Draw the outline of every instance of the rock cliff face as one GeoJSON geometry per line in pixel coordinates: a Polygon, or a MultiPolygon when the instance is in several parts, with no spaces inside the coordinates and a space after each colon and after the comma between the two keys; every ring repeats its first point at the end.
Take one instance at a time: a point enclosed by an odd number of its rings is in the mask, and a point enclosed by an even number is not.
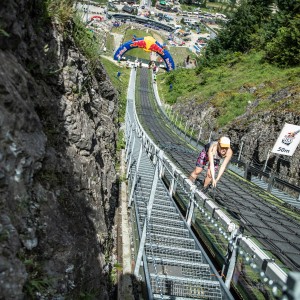
{"type": "Polygon", "coordinates": [[[43,1],[8,0],[1,4],[0,13],[2,19],[0,31],[0,226],[0,299],[23,299],[26,294],[28,299],[61,299],[67,295],[74,299],[92,295],[99,299],[108,299],[110,290],[108,276],[110,269],[110,257],[114,238],[111,233],[118,195],[114,162],[117,130],[117,95],[100,63],[93,74],[89,71],[87,60],[79,53],[68,34],[61,35],[44,15],[43,1]]]}
{"type": "MultiPolygon", "coordinates": [[[[296,87],[290,86],[269,97],[271,102],[282,101],[280,109],[266,111],[258,113],[254,111],[260,100],[259,98],[249,104],[245,113],[223,128],[218,128],[216,121],[216,117],[222,112],[218,109],[212,106],[209,99],[199,105],[195,99],[189,99],[184,102],[179,102],[174,105],[174,112],[181,116],[192,124],[197,124],[195,127],[198,133],[201,125],[202,129],[201,140],[208,141],[211,131],[212,133],[212,138],[217,138],[223,134],[230,136],[232,140],[232,145],[235,153],[239,153],[241,142],[243,142],[243,146],[241,154],[242,161],[256,165],[258,168],[263,169],[268,153],[273,147],[280,133],[284,123],[300,125],[300,112],[292,108],[294,103],[296,108],[300,100],[300,94],[296,87]]],[[[292,157],[275,154],[271,154],[268,160],[267,169],[280,178],[291,183],[296,186],[300,186],[300,173],[299,169],[300,151],[299,146],[292,157]]]]}

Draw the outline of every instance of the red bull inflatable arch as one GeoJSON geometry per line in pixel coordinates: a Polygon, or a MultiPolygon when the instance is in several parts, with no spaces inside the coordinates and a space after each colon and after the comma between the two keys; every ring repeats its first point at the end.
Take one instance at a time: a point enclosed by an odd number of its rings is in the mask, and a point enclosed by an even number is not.
{"type": "Polygon", "coordinates": [[[164,61],[166,65],[167,71],[171,71],[175,69],[175,65],[172,57],[168,51],[152,37],[151,36],[147,36],[143,38],[134,38],[131,40],[126,42],[120,46],[117,50],[114,55],[114,60],[118,60],[118,58],[120,58],[128,51],[134,48],[140,48],[144,50],[145,51],[150,52],[152,51],[158,53],[164,61]]]}

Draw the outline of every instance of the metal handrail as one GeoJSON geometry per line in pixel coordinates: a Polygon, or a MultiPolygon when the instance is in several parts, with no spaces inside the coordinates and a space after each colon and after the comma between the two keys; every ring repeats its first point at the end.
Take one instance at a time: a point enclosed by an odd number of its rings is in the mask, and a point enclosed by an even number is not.
{"type": "MultiPolygon", "coordinates": [[[[239,236],[239,253],[241,256],[245,255],[245,260],[249,259],[253,267],[257,270],[259,270],[265,284],[270,284],[271,281],[274,286],[279,287],[283,292],[287,289],[288,281],[288,275],[259,247],[249,238],[245,236],[239,236]]],[[[175,172],[170,172],[172,179],[177,180],[178,177],[182,181],[186,181],[190,187],[190,191],[194,188],[192,184],[188,182],[187,178],[172,162],[168,157],[163,154],[160,158],[158,154],[162,152],[159,148],[148,135],[141,125],[134,107],[133,117],[131,121],[135,123],[135,129],[146,148],[153,157],[153,161],[161,162],[163,166],[169,166],[169,169],[175,170],[175,172]]],[[[195,197],[191,198],[191,202],[206,218],[211,220],[213,218],[219,222],[222,228],[226,228],[230,235],[229,228],[235,223],[224,213],[223,213],[215,203],[207,198],[201,191],[195,190],[195,197]]],[[[233,239],[233,237],[225,233],[228,238],[230,244],[233,239]]],[[[262,172],[263,176],[268,176],[268,172],[262,172]]],[[[237,163],[243,164],[243,162],[238,161],[237,163]]],[[[132,72],[136,72],[133,69],[132,72]]]]}
{"type": "MultiPolygon", "coordinates": [[[[274,181],[271,182],[267,190],[271,190],[274,183],[278,182],[288,188],[291,189],[299,194],[299,200],[300,198],[300,187],[292,184],[276,176],[270,171],[268,172],[258,168],[250,163],[242,162],[244,161],[239,160],[234,156],[230,163],[238,163],[238,165],[248,166],[247,172],[252,173],[257,173],[259,178],[263,177],[268,178],[273,177],[274,181]]],[[[152,87],[154,88],[155,99],[162,114],[164,118],[173,128],[179,135],[184,137],[184,139],[190,143],[198,149],[201,150],[205,142],[197,139],[189,134],[189,132],[185,131],[177,126],[168,116],[164,109],[163,110],[163,105],[158,94],[156,85],[152,87]]]]}

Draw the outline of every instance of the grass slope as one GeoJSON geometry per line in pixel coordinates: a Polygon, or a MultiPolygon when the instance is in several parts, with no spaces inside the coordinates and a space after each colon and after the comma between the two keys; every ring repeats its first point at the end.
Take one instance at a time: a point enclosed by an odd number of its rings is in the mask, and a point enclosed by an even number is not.
{"type": "Polygon", "coordinates": [[[268,109],[268,110],[279,109],[284,105],[284,108],[293,111],[300,111],[300,98],[286,100],[272,101],[269,97],[274,94],[285,88],[289,88],[289,91],[297,95],[300,90],[300,67],[281,69],[273,65],[261,62],[262,53],[251,53],[246,55],[236,55],[224,64],[214,68],[206,68],[195,70],[180,69],[170,73],[160,74],[157,78],[160,95],[164,101],[170,104],[174,104],[178,101],[188,101],[195,98],[198,104],[209,100],[214,107],[222,109],[222,113],[217,120],[219,126],[223,126],[232,121],[238,116],[244,113],[250,103],[256,99],[260,99],[256,108],[256,112],[268,109]],[[173,89],[170,93],[169,86],[171,82],[173,85],[173,89]]]}

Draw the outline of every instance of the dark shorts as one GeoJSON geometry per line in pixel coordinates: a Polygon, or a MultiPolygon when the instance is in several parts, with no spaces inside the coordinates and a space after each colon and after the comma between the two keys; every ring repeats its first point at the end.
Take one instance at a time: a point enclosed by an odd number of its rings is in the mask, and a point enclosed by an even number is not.
{"type": "MultiPolygon", "coordinates": [[[[205,150],[204,148],[200,153],[197,160],[196,165],[198,167],[204,168],[207,164],[209,161],[208,155],[206,151],[205,150]]],[[[214,165],[215,171],[217,171],[219,166],[220,161],[218,160],[214,160],[214,165]]]]}

